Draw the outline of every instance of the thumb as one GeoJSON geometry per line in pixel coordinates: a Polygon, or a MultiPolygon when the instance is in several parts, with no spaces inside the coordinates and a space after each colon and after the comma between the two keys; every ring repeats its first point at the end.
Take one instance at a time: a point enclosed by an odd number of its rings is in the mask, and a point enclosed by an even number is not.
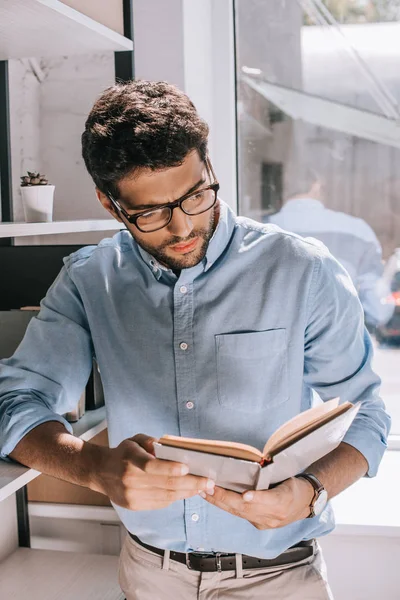
{"type": "Polygon", "coordinates": [[[145,434],[140,433],[128,439],[136,443],[140,446],[147,452],[152,455],[155,456],[154,446],[154,442],[156,442],[157,438],[152,437],[145,434]]]}
{"type": "Polygon", "coordinates": [[[247,491],[242,494],[243,500],[247,502],[257,503],[270,506],[272,508],[280,504],[282,500],[283,495],[288,491],[287,488],[286,481],[277,484],[273,484],[266,490],[252,491],[254,490],[247,491]]]}

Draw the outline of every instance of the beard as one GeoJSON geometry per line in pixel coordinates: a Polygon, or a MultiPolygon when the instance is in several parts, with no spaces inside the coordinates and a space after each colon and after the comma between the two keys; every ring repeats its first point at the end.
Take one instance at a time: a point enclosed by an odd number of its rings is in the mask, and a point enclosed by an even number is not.
{"type": "Polygon", "coordinates": [[[182,238],[175,236],[171,237],[168,241],[161,245],[156,247],[144,244],[142,240],[138,242],[141,247],[155,258],[162,265],[174,271],[178,271],[193,267],[203,260],[207,252],[209,244],[214,232],[216,221],[216,212],[214,208],[211,214],[208,227],[204,228],[194,229],[189,236],[182,238]],[[174,257],[168,254],[168,248],[174,245],[188,243],[195,238],[199,238],[199,241],[194,250],[184,255],[174,257]]]}

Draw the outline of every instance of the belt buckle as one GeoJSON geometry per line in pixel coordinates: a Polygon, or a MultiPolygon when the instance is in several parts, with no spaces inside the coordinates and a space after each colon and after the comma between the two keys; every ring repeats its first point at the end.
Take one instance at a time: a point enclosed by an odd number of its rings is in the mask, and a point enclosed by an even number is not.
{"type": "Polygon", "coordinates": [[[186,565],[189,570],[193,570],[193,569],[190,562],[190,553],[186,553],[186,565]]]}
{"type": "Polygon", "coordinates": [[[224,554],[220,552],[216,552],[218,553],[186,553],[186,565],[189,570],[194,570],[191,564],[191,555],[195,554],[201,557],[202,556],[206,558],[210,558],[214,557],[215,561],[216,569],[217,572],[222,572],[222,568],[221,557],[224,554]]]}
{"type": "Polygon", "coordinates": [[[221,557],[221,553],[217,552],[216,554],[215,552],[215,557],[217,572],[219,572],[219,574],[222,570],[221,557]]]}
{"type": "Polygon", "coordinates": [[[190,553],[186,553],[186,565],[189,570],[196,570],[192,567],[191,562],[191,556],[204,557],[210,558],[210,553],[192,552],[188,552],[190,553]]]}

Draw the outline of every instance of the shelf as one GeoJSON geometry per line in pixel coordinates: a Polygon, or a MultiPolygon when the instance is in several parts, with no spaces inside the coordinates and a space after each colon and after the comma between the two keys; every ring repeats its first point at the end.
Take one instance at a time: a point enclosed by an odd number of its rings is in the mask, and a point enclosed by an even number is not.
{"type": "Polygon", "coordinates": [[[124,227],[114,219],[97,219],[95,220],[85,220],[57,221],[45,223],[27,223],[23,222],[9,223],[0,223],[0,238],[31,236],[54,234],[74,233],[100,231],[118,231],[124,227]]]}
{"type": "Polygon", "coordinates": [[[28,502],[29,517],[57,519],[64,519],[78,521],[93,521],[99,523],[108,524],[113,523],[117,524],[121,523],[118,515],[113,507],[100,506],[44,502],[36,502],[28,502]]]}
{"type": "MultiPolygon", "coordinates": [[[[10,463],[0,460],[0,502],[8,497],[40,475],[40,472],[20,465],[16,463],[10,463]]],[[[84,416],[76,423],[71,424],[75,435],[87,442],[106,428],[106,417],[105,406],[96,410],[86,412],[84,416]]]]}
{"type": "Polygon", "coordinates": [[[133,51],[133,42],[120,34],[61,2],[57,0],[12,0],[0,3],[0,60],[6,60],[15,58],[75,55],[107,51],[133,51]]]}
{"type": "Polygon", "coordinates": [[[0,581],[1,597],[18,599],[27,598],[31,600],[92,600],[123,600],[124,596],[118,584],[118,557],[98,554],[88,554],[57,551],[36,550],[24,548],[20,548],[0,564],[0,581]]]}

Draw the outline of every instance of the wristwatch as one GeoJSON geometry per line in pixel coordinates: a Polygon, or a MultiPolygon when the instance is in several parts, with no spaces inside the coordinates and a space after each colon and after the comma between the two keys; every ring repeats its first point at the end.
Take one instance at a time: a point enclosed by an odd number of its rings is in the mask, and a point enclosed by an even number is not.
{"type": "Polygon", "coordinates": [[[296,477],[305,479],[313,486],[314,490],[314,496],[311,502],[310,507],[310,513],[307,518],[312,518],[312,517],[320,515],[324,509],[327,503],[328,499],[328,495],[322,483],[313,475],[309,473],[299,473],[296,477]]]}

